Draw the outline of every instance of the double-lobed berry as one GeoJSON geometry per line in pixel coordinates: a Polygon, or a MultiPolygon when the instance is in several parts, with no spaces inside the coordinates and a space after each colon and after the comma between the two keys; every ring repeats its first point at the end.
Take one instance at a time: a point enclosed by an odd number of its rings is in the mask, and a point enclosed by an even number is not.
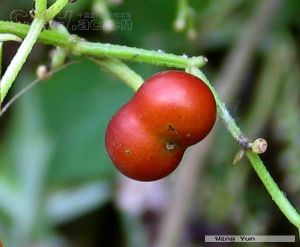
{"type": "Polygon", "coordinates": [[[125,175],[133,179],[143,181],[152,181],[160,179],[171,173],[179,164],[186,149],[190,146],[202,140],[211,130],[215,122],[216,116],[216,103],[213,94],[207,85],[200,79],[186,72],[173,70],[169,70],[157,74],[146,80],[129,102],[119,109],[112,118],[107,128],[105,140],[107,151],[111,159],[119,171],[125,175]]]}

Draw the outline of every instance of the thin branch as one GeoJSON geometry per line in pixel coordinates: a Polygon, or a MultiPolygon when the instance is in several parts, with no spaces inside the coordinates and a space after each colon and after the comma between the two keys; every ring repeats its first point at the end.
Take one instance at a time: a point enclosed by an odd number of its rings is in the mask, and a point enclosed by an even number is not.
{"type": "Polygon", "coordinates": [[[257,174],[269,193],[271,195],[272,199],[277,205],[281,211],[291,223],[297,227],[300,231],[300,216],[296,209],[294,208],[285,195],[280,189],[269,173],[264,164],[258,155],[250,151],[247,151],[246,154],[252,165],[257,174]]]}
{"type": "Polygon", "coordinates": [[[0,42],[11,41],[23,42],[22,41],[22,39],[15,35],[11,34],[0,34],[0,42]]]}
{"type": "Polygon", "coordinates": [[[97,59],[91,59],[95,62],[103,67],[108,71],[113,74],[124,82],[135,91],[142,85],[144,81],[140,75],[139,75],[122,62],[116,59],[110,58],[106,58],[101,60],[97,59]]]}
{"type": "Polygon", "coordinates": [[[56,0],[56,2],[49,7],[46,11],[45,16],[46,14],[45,20],[48,21],[52,20],[58,13],[62,11],[62,10],[69,2],[69,0],[56,0]]]}
{"type": "Polygon", "coordinates": [[[12,85],[20,71],[31,51],[38,38],[38,37],[44,26],[44,20],[38,19],[34,19],[34,20],[31,25],[27,35],[7,69],[4,74],[1,80],[0,85],[1,89],[0,91],[1,95],[0,100],[0,104],[2,103],[8,91],[12,85]]]}
{"type": "MultiPolygon", "coordinates": [[[[12,97],[8,103],[1,109],[0,114],[0,118],[4,115],[11,106],[21,97],[35,86],[42,81],[46,80],[44,79],[36,79],[25,87],[19,92],[12,97]]],[[[64,69],[75,63],[76,62],[71,62],[69,63],[64,65],[54,70],[47,75],[47,80],[55,74],[64,69]]]]}
{"type": "MultiPolygon", "coordinates": [[[[206,58],[202,56],[193,57],[189,57],[185,55],[175,55],[163,52],[164,51],[151,51],[143,49],[129,47],[125,46],[91,42],[88,42],[74,35],[51,30],[44,30],[40,35],[38,41],[42,43],[65,48],[75,55],[88,55],[97,58],[112,57],[133,62],[142,62],[157,65],[179,68],[185,69],[185,68],[193,66],[200,67],[204,66],[207,62],[206,58]]],[[[20,37],[25,37],[28,31],[29,25],[4,21],[0,21],[0,33],[9,33],[14,34],[20,37]]]]}
{"type": "MultiPolygon", "coordinates": [[[[277,185],[269,173],[264,164],[261,160],[258,155],[249,150],[246,153],[246,154],[252,165],[257,174],[263,183],[274,201],[282,212],[292,224],[293,224],[298,228],[300,228],[300,215],[288,200],[284,194],[277,185]]],[[[219,109],[219,114],[232,136],[235,137],[235,130],[239,129],[234,119],[230,115],[223,102],[217,94],[217,92],[213,90],[214,95],[219,109]]],[[[205,83],[211,87],[210,82],[204,77],[202,75],[197,68],[192,69],[192,74],[202,79],[205,83]]]]}
{"type": "Polygon", "coordinates": [[[43,15],[44,11],[45,12],[47,8],[47,0],[35,0],[35,13],[37,16],[42,15],[43,15]]]}

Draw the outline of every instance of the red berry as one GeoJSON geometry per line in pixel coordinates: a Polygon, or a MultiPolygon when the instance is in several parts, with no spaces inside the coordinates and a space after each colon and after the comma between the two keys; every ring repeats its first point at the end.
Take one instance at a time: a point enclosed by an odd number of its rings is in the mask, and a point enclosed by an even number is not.
{"type": "Polygon", "coordinates": [[[177,167],[181,160],[184,152],[187,147],[200,141],[209,133],[213,126],[216,118],[216,104],[213,95],[207,85],[200,79],[190,74],[180,71],[166,71],[157,74],[147,80],[140,88],[130,101],[126,104],[114,115],[109,124],[106,133],[106,147],[109,155],[113,162],[120,171],[127,176],[134,179],[144,181],[151,181],[163,178],[170,173],[177,167]]]}

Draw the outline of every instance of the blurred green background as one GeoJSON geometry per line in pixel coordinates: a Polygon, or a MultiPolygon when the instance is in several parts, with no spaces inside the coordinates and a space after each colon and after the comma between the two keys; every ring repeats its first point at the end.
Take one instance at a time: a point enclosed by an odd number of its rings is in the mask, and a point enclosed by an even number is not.
{"type": "MultiPolygon", "coordinates": [[[[87,59],[70,56],[76,62],[47,80],[40,83],[18,100],[0,120],[0,238],[7,247],[97,247],[102,246],[131,247],[156,246],[165,247],[220,246],[204,243],[204,234],[219,234],[298,235],[297,231],[279,211],[256,176],[247,160],[243,160],[235,166],[230,165],[239,148],[220,120],[206,141],[191,149],[186,155],[180,168],[167,178],[158,182],[146,183],[137,182],[121,177],[110,161],[104,147],[104,136],[107,123],[117,109],[132,97],[133,92],[120,81],[87,59]]],[[[91,26],[79,29],[79,23],[91,23],[94,0],[79,0],[68,6],[58,20],[65,23],[70,31],[90,40],[163,51],[176,54],[205,55],[209,61],[204,70],[223,98],[240,126],[250,138],[265,137],[269,144],[268,151],[262,157],[271,173],[296,208],[300,208],[300,111],[300,55],[300,5],[298,0],[230,0],[190,1],[185,27],[180,33],[173,28],[179,11],[175,0],[160,0],[143,1],[137,0],[107,1],[112,19],[119,23],[125,18],[127,25],[112,32],[95,31],[91,26]]],[[[49,63],[50,46],[37,45],[34,50],[8,96],[10,98],[34,79],[37,65],[49,63]]],[[[31,20],[26,13],[33,7],[33,1],[1,0],[0,19],[9,20],[13,13],[24,13],[17,20],[24,22],[31,20]]],[[[145,64],[129,63],[131,67],[145,79],[164,68],[145,64]]],[[[15,54],[18,44],[8,41],[4,46],[4,69],[15,54]]],[[[261,244],[256,246],[297,246],[292,244],[261,244]]]]}

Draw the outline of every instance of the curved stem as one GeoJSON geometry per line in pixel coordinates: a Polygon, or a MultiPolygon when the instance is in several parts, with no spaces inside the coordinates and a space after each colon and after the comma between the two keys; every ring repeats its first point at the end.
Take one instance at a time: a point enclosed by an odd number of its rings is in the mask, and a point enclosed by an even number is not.
{"type": "MultiPolygon", "coordinates": [[[[3,43],[6,41],[14,41],[21,42],[22,40],[22,39],[15,35],[11,34],[0,34],[0,83],[1,83],[2,71],[2,67],[3,51],[3,43]]],[[[0,85],[0,111],[1,109],[1,84],[0,85]]]]}
{"type": "MultiPolygon", "coordinates": [[[[258,155],[249,150],[245,153],[254,169],[266,188],[268,192],[277,205],[281,211],[293,225],[295,225],[300,231],[300,216],[296,209],[292,205],[273,179],[258,155]]],[[[248,140],[244,135],[226,108],[224,103],[216,91],[202,72],[197,68],[188,68],[187,70],[194,75],[201,79],[209,86],[213,93],[218,107],[218,112],[220,116],[225,124],[227,128],[232,135],[238,142],[243,148],[247,148],[248,140]]]]}
{"type": "Polygon", "coordinates": [[[294,224],[300,231],[300,216],[296,210],[291,204],[285,195],[280,189],[269,173],[264,164],[258,155],[250,151],[246,151],[246,155],[250,161],[254,169],[264,185],[271,196],[273,201],[275,202],[281,211],[292,224],[294,224]]]}
{"type": "Polygon", "coordinates": [[[218,113],[221,118],[224,122],[227,128],[232,135],[235,140],[240,144],[245,144],[246,146],[247,139],[241,130],[237,125],[234,118],[232,117],[227,109],[225,104],[222,100],[219,95],[206,77],[202,71],[197,68],[193,67],[187,69],[187,71],[203,80],[205,82],[212,92],[215,98],[218,109],[218,113]]]}
{"type": "Polygon", "coordinates": [[[61,48],[62,47],[57,47],[53,52],[51,55],[51,64],[50,66],[51,70],[54,70],[62,66],[65,62],[68,54],[65,49],[61,48]]]}
{"type": "Polygon", "coordinates": [[[95,62],[103,67],[110,72],[123,81],[130,87],[135,91],[142,85],[144,81],[140,75],[139,75],[127,66],[127,65],[116,59],[110,58],[106,58],[101,60],[97,59],[91,59],[95,62]]]}
{"type": "Polygon", "coordinates": [[[31,25],[27,35],[7,69],[4,74],[1,80],[0,85],[1,88],[0,93],[0,102],[2,102],[6,95],[9,89],[16,78],[21,69],[30,53],[33,47],[37,40],[39,35],[43,28],[45,23],[44,20],[36,18],[37,19],[34,19],[31,25]]]}
{"type": "Polygon", "coordinates": [[[22,39],[15,35],[11,34],[0,34],[0,42],[11,41],[23,42],[22,41],[22,39]]]}
{"type": "MultiPolygon", "coordinates": [[[[39,42],[55,46],[60,46],[67,49],[75,55],[87,55],[95,57],[95,58],[112,57],[134,62],[145,62],[145,63],[184,69],[191,66],[200,67],[204,66],[208,60],[202,56],[193,57],[181,56],[165,53],[161,51],[151,51],[143,49],[129,47],[116,45],[88,42],[76,36],[51,30],[46,30],[41,33],[38,40],[39,42]]],[[[29,25],[4,21],[0,21],[0,33],[9,33],[14,34],[20,37],[25,37],[28,31],[29,25]]]]}

